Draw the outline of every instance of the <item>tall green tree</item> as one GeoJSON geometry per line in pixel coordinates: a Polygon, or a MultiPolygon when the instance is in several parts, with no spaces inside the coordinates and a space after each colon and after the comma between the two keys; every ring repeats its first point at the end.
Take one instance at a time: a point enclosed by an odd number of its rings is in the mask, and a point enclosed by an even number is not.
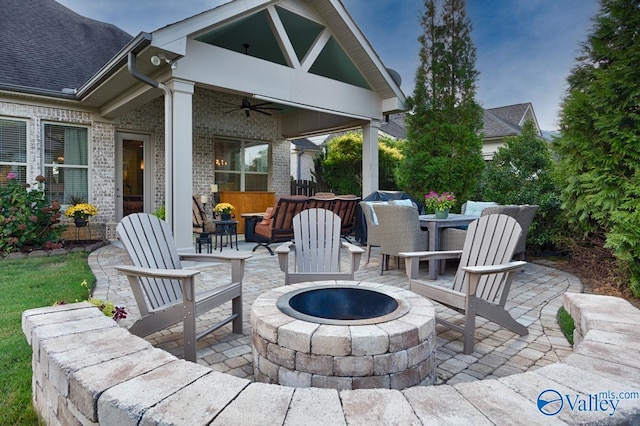
{"type": "Polygon", "coordinates": [[[492,161],[488,163],[484,170],[481,185],[482,198],[502,204],[535,204],[539,206],[528,234],[528,242],[539,248],[548,248],[554,245],[556,236],[560,233],[561,223],[557,220],[560,213],[560,191],[555,178],[555,169],[550,150],[546,141],[539,136],[533,121],[527,120],[524,124],[520,135],[505,138],[505,144],[497,150],[492,161]]]}
{"type": "Polygon", "coordinates": [[[407,140],[403,147],[404,160],[396,175],[398,184],[403,190],[420,200],[431,190],[439,192],[447,191],[454,192],[460,200],[468,199],[476,191],[479,178],[484,164],[481,152],[483,143],[479,133],[482,127],[483,110],[475,101],[477,73],[475,68],[476,51],[471,38],[472,25],[466,14],[464,0],[425,0],[425,12],[421,18],[421,23],[424,33],[419,37],[420,47],[420,64],[416,72],[414,94],[409,99],[411,113],[407,114],[407,140]]]}
{"type": "Polygon", "coordinates": [[[583,44],[578,62],[568,78],[568,92],[563,102],[560,117],[561,137],[555,140],[554,148],[558,154],[564,184],[563,205],[569,219],[583,235],[592,235],[604,232],[606,236],[606,246],[613,250],[622,270],[628,272],[631,290],[636,297],[640,297],[640,63],[640,6],[638,0],[601,0],[600,10],[594,19],[594,26],[587,42],[583,44]]]}

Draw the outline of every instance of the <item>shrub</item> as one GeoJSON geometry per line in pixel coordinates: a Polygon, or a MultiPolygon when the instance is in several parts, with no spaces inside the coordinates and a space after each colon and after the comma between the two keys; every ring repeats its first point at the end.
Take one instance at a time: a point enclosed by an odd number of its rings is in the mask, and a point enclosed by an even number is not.
{"type": "Polygon", "coordinates": [[[538,136],[533,121],[527,120],[524,124],[520,135],[505,138],[505,146],[498,149],[493,159],[485,168],[481,182],[482,198],[488,201],[492,201],[502,204],[535,204],[539,205],[527,238],[529,245],[538,249],[553,249],[563,226],[560,220],[560,191],[555,176],[555,166],[552,160],[550,149],[545,141],[538,136]]]}
{"type": "Polygon", "coordinates": [[[28,248],[55,248],[58,244],[61,235],[65,229],[65,225],[58,225],[60,217],[60,203],[55,200],[49,206],[45,192],[45,178],[41,176],[36,177],[36,181],[33,186],[19,182],[14,173],[8,173],[6,186],[0,187],[0,223],[2,227],[0,234],[0,253],[7,253],[28,248]]]}
{"type": "MultiPolygon", "coordinates": [[[[348,133],[337,136],[328,141],[326,152],[320,151],[314,159],[315,169],[315,176],[320,188],[326,187],[338,194],[362,194],[362,174],[363,160],[362,156],[363,144],[363,137],[361,132],[348,132],[348,133]]],[[[394,178],[394,171],[398,166],[402,157],[395,143],[388,137],[380,136],[378,143],[379,169],[379,188],[386,190],[398,190],[394,178]]]]}

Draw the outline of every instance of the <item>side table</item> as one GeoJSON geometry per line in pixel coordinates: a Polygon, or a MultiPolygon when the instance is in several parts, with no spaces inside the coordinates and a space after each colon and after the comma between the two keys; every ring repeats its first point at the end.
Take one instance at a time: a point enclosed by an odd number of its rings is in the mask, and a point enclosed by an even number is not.
{"type": "Polygon", "coordinates": [[[224,244],[225,247],[228,243],[232,249],[233,247],[233,239],[235,236],[236,250],[239,250],[238,246],[237,235],[237,227],[238,221],[232,220],[214,220],[215,228],[215,245],[214,249],[217,249],[218,241],[218,235],[220,242],[220,251],[222,251],[224,238],[226,235],[227,239],[227,244],[224,244]]]}

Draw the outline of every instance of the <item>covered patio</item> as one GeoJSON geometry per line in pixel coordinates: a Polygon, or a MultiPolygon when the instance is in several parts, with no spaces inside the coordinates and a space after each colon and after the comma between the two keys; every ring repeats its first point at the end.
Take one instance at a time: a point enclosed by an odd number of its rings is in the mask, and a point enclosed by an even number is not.
{"type": "MultiPolygon", "coordinates": [[[[76,94],[83,106],[98,109],[102,119],[115,123],[115,167],[114,191],[105,195],[98,208],[110,216],[107,237],[113,240],[115,224],[128,212],[121,199],[129,194],[123,175],[142,174],[143,187],[135,200],[148,214],[163,204],[180,252],[193,251],[189,208],[192,194],[209,194],[209,187],[238,192],[267,192],[276,197],[289,194],[290,166],[290,139],[360,128],[363,133],[363,191],[366,195],[378,189],[378,129],[388,115],[406,109],[406,99],[400,88],[399,75],[385,66],[341,3],[328,0],[311,1],[301,0],[272,1],[252,0],[231,2],[149,33],[140,33],[102,68],[93,78],[78,90],[76,94]],[[135,170],[121,158],[122,142],[132,140],[145,150],[135,160],[135,170]]],[[[113,145],[113,135],[96,133],[95,142],[113,145]]],[[[97,179],[95,193],[103,189],[97,179]]]]}

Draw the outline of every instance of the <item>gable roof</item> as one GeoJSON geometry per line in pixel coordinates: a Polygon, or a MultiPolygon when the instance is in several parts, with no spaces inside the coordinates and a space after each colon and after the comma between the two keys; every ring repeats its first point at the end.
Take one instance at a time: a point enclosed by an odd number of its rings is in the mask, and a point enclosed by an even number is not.
{"type": "Polygon", "coordinates": [[[2,0],[0,11],[0,56],[4,59],[0,71],[0,87],[21,91],[51,92],[50,95],[62,94],[61,90],[65,88],[79,88],[132,39],[132,36],[113,25],[97,21],[81,16],[53,0],[2,0]]]}
{"type": "Polygon", "coordinates": [[[498,138],[506,136],[517,135],[521,133],[524,122],[529,119],[534,120],[540,136],[542,135],[531,103],[522,103],[487,109],[484,110],[484,123],[483,130],[485,138],[498,138]]]}
{"type": "Polygon", "coordinates": [[[320,147],[308,139],[307,138],[304,138],[300,139],[296,139],[291,141],[291,142],[294,146],[296,150],[311,150],[316,151],[320,150],[320,147]]]}

